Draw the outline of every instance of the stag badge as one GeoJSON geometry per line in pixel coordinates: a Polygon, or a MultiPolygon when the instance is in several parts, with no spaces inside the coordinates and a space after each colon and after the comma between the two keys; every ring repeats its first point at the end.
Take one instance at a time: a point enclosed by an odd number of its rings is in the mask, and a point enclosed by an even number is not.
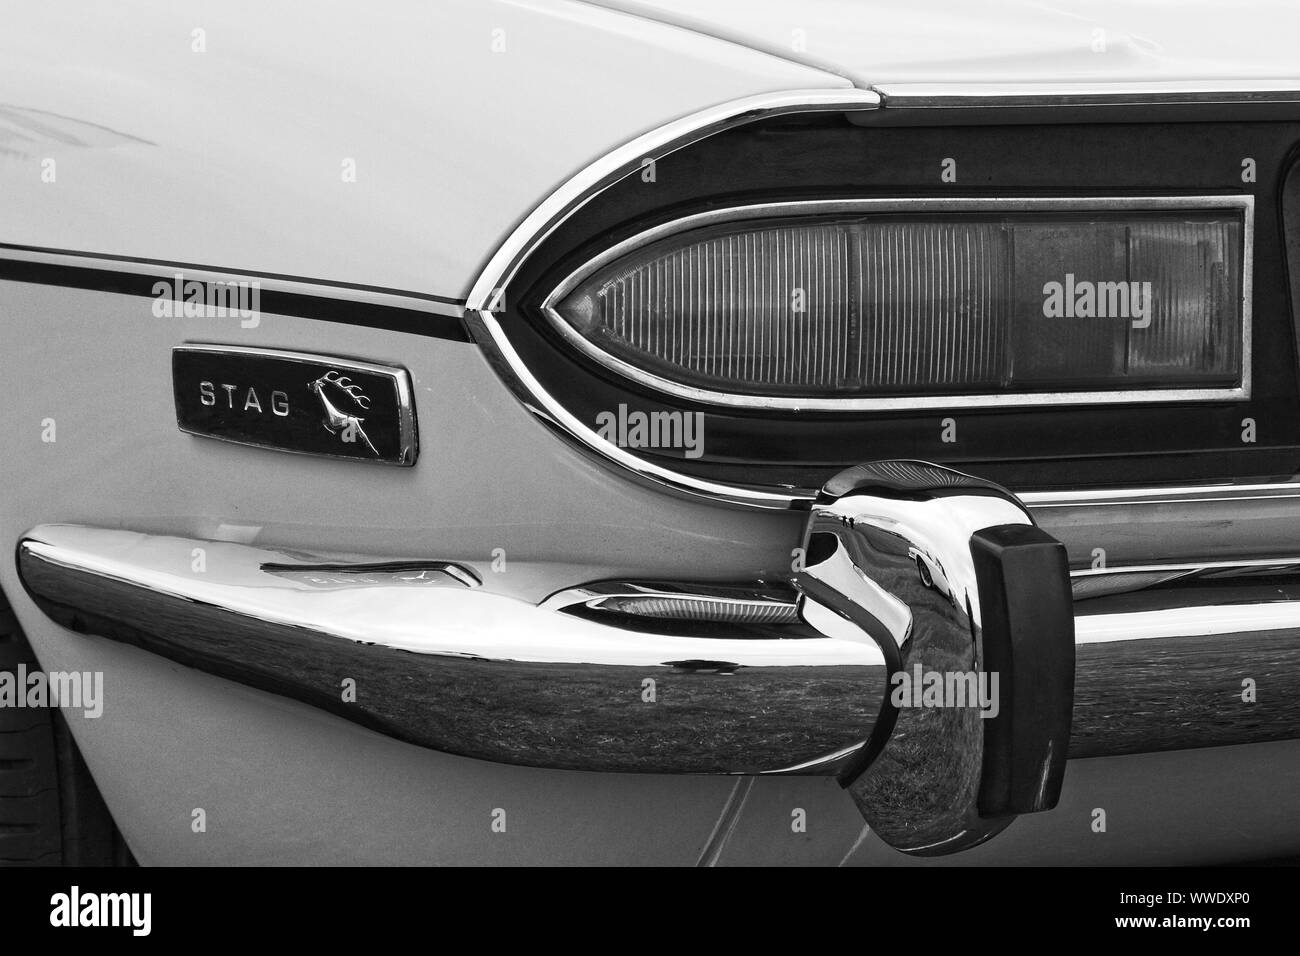
{"type": "Polygon", "coordinates": [[[356,413],[370,409],[370,400],[364,393],[361,386],[352,382],[336,370],[332,369],[310,383],[308,387],[317,396],[324,414],[322,424],[326,431],[338,436],[344,442],[364,444],[378,458],[379,453],[363,428],[365,417],[356,413]]]}
{"type": "Polygon", "coordinates": [[[307,455],[402,466],[414,465],[418,452],[415,412],[410,375],[401,367],[281,350],[194,344],[173,349],[173,382],[178,426],[182,432],[233,443],[307,455]]]}

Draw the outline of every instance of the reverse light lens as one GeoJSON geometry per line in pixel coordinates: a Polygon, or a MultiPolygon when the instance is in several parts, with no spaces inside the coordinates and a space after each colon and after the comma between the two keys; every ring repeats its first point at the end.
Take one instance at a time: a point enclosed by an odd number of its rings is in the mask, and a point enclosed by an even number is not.
{"type": "Polygon", "coordinates": [[[696,596],[670,595],[628,595],[603,598],[597,606],[602,610],[661,620],[750,624],[790,624],[799,621],[796,604],[773,601],[726,601],[696,596]]]}
{"type": "Polygon", "coordinates": [[[892,214],[752,220],[692,229],[649,243],[566,284],[554,300],[552,315],[566,332],[599,359],[625,372],[692,389],[759,396],[827,397],[1231,387],[1241,383],[1243,330],[1242,281],[1244,217],[1239,209],[1118,213],[910,216],[892,214]]]}

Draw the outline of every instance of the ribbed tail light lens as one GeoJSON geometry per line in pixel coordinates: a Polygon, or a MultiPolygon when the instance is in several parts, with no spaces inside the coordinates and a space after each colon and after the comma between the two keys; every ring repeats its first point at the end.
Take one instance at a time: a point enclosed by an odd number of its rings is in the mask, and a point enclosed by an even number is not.
{"type": "Polygon", "coordinates": [[[1235,387],[1242,383],[1244,210],[1226,209],[1075,213],[807,215],[715,223],[668,234],[579,272],[549,299],[548,311],[561,330],[593,356],[621,371],[685,393],[812,398],[1235,387]]]}

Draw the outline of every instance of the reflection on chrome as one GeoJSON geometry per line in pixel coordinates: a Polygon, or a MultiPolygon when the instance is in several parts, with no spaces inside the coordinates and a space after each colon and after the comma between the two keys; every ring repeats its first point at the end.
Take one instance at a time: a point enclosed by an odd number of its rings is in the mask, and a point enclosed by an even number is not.
{"type": "Polygon", "coordinates": [[[1266,571],[1247,563],[1236,569],[1217,569],[1212,576],[1180,579],[1177,584],[1079,602],[1076,617],[1077,663],[1075,711],[1070,757],[1084,757],[1238,744],[1300,738],[1300,575],[1294,565],[1281,564],[1266,571]]]}
{"type": "Polygon", "coordinates": [[[887,702],[870,740],[840,774],[874,832],[897,849],[920,855],[948,853],[981,843],[1007,826],[1017,813],[1051,809],[1059,795],[1069,734],[1073,665],[1070,595],[1064,548],[1035,527],[1027,511],[1009,492],[988,482],[922,462],[879,462],[850,469],[828,482],[812,509],[805,544],[806,566],[795,578],[805,619],[826,632],[828,615],[850,622],[877,644],[894,674],[920,671],[1015,678],[1002,681],[1005,715],[984,721],[975,707],[906,708],[887,702]]]}
{"type": "Polygon", "coordinates": [[[779,623],[792,610],[792,591],[716,589],[710,616],[728,604],[745,612],[757,605],[776,617],[733,624],[612,613],[574,614],[575,606],[617,595],[704,601],[710,591],[594,585],[560,594],[539,606],[466,583],[471,570],[446,562],[398,563],[361,565],[353,576],[342,566],[243,545],[54,524],[33,530],[19,546],[22,580],[45,613],[70,628],[128,642],[209,672],[310,703],[405,741],[482,759],[562,769],[672,773],[760,773],[808,767],[807,772],[834,773],[843,755],[869,736],[887,684],[883,657],[873,644],[821,635],[799,622],[779,623]],[[358,682],[355,702],[342,701],[339,682],[350,677],[358,682]],[[206,571],[194,571],[194,549],[204,550],[206,571]]]}
{"type": "Polygon", "coordinates": [[[1064,759],[1300,738],[1300,561],[1273,548],[1250,556],[1233,535],[1228,555],[1201,552],[1174,563],[1141,562],[1075,573],[1073,602],[1062,546],[1035,526],[1018,499],[996,485],[920,462],[880,462],[848,470],[826,484],[808,519],[801,569],[792,582],[566,581],[567,566],[516,565],[510,579],[544,582],[551,595],[539,603],[503,592],[503,582],[472,562],[344,559],[233,543],[64,525],[38,526],[19,544],[19,571],[28,592],[46,614],[69,629],[130,643],[204,671],[313,705],[412,744],[488,760],[559,769],[671,773],[835,775],[882,839],[911,854],[947,853],[980,843],[1020,814],[1054,805],[1064,759]],[[1000,674],[998,717],[983,719],[976,708],[895,707],[891,676],[919,667],[926,672],[1000,674]],[[342,679],[357,680],[356,701],[342,700],[342,679]]]}

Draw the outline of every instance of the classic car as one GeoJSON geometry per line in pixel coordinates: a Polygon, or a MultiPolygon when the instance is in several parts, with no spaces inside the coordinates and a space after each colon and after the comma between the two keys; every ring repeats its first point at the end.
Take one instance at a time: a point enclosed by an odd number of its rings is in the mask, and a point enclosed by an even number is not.
{"type": "Polygon", "coordinates": [[[1300,13],[1288,2],[911,3],[828,0],[472,0],[254,3],[72,0],[7,7],[0,36],[0,551],[0,861],[33,864],[1186,864],[1277,860],[1300,856],[1300,13]]]}

